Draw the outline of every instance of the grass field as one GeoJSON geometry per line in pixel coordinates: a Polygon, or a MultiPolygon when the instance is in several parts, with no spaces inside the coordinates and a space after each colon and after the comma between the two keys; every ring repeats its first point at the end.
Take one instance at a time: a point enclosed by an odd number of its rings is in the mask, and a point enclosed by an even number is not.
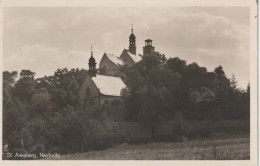
{"type": "Polygon", "coordinates": [[[171,143],[152,143],[136,145],[121,144],[105,150],[99,151],[93,151],[82,153],[63,155],[59,158],[54,158],[52,159],[71,160],[134,160],[246,160],[250,159],[250,140],[248,136],[247,137],[243,136],[238,138],[212,139],[196,140],[183,142],[171,143]]]}

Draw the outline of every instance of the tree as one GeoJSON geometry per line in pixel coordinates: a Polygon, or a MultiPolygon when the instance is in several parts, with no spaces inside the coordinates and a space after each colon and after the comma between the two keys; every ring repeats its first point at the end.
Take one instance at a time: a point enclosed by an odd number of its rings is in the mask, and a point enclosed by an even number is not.
{"type": "Polygon", "coordinates": [[[37,90],[35,94],[34,94],[32,98],[32,102],[30,112],[30,118],[32,118],[32,119],[41,117],[42,118],[48,119],[48,117],[50,114],[52,110],[51,96],[46,89],[42,88],[42,89],[37,90]]]}
{"type": "Polygon", "coordinates": [[[185,71],[186,67],[186,61],[179,59],[181,58],[176,57],[175,58],[171,58],[166,61],[167,68],[173,71],[174,72],[183,73],[185,71]]]}
{"type": "Polygon", "coordinates": [[[207,86],[208,81],[207,74],[207,69],[204,67],[200,67],[197,63],[193,62],[187,66],[186,71],[184,74],[184,80],[182,81],[186,82],[187,89],[188,88],[189,88],[193,90],[198,90],[203,87],[206,86],[207,86]]]}
{"type": "Polygon", "coordinates": [[[16,77],[17,79],[17,75],[18,73],[16,71],[12,72],[4,71],[3,74],[3,104],[4,108],[8,106],[10,103],[11,105],[12,99],[12,89],[14,85],[15,81],[16,77]]]}
{"type": "Polygon", "coordinates": [[[217,78],[222,79],[222,78],[226,78],[226,76],[223,70],[223,68],[221,65],[217,67],[217,69],[216,67],[214,71],[217,77],[217,78]]]}
{"type": "Polygon", "coordinates": [[[232,76],[230,80],[230,85],[233,90],[236,90],[237,86],[237,81],[234,74],[232,74],[232,76]]]}
{"type": "Polygon", "coordinates": [[[215,99],[215,94],[209,88],[203,87],[200,92],[201,98],[202,99],[198,102],[199,108],[199,115],[200,115],[199,119],[202,120],[219,120],[221,119],[221,115],[220,112],[219,107],[216,102],[215,99]]]}
{"type": "Polygon", "coordinates": [[[62,69],[59,69],[55,72],[54,77],[54,87],[51,93],[52,93],[53,98],[53,102],[56,103],[56,110],[65,108],[66,107],[69,105],[72,106],[79,106],[78,92],[80,87],[80,86],[85,78],[86,74],[86,71],[84,70],[79,70],[73,69],[70,71],[66,68],[62,69]]]}
{"type": "Polygon", "coordinates": [[[155,129],[158,124],[159,123],[163,121],[166,114],[168,108],[171,104],[171,95],[167,89],[165,88],[160,88],[146,87],[139,95],[143,96],[142,97],[142,102],[138,116],[140,121],[144,122],[151,127],[151,129],[152,139],[155,140],[155,129]]]}
{"type": "Polygon", "coordinates": [[[17,78],[18,74],[18,72],[16,71],[11,72],[5,71],[3,73],[3,81],[4,81],[9,84],[12,85],[15,83],[15,79],[17,78]]]}
{"type": "Polygon", "coordinates": [[[5,142],[9,145],[10,149],[11,150],[15,148],[21,148],[21,150],[24,150],[24,147],[29,146],[31,142],[31,138],[30,133],[28,129],[27,118],[28,114],[26,111],[27,105],[20,101],[18,98],[14,97],[8,105],[4,104],[3,111],[3,143],[5,142]]]}
{"type": "Polygon", "coordinates": [[[244,108],[245,112],[245,117],[244,115],[245,119],[250,120],[250,83],[248,83],[247,90],[244,94],[245,94],[244,97],[245,95],[245,100],[243,99],[245,102],[244,108]]]}
{"type": "Polygon", "coordinates": [[[17,97],[23,101],[30,102],[33,95],[35,91],[34,86],[35,86],[34,77],[35,73],[30,71],[31,70],[22,70],[20,73],[20,78],[15,85],[14,94],[17,97]]]}
{"type": "Polygon", "coordinates": [[[127,110],[126,111],[127,118],[134,118],[130,120],[139,120],[145,123],[151,127],[151,132],[153,140],[155,137],[155,129],[156,125],[170,113],[174,114],[172,109],[172,96],[171,92],[175,90],[180,79],[178,74],[174,74],[169,70],[165,68],[164,62],[159,56],[155,54],[151,54],[143,57],[142,61],[132,66],[125,67],[124,71],[126,75],[126,79],[125,79],[128,89],[122,90],[123,100],[127,110]]]}
{"type": "Polygon", "coordinates": [[[34,79],[35,74],[36,73],[29,70],[22,70],[20,73],[20,77],[21,79],[26,78],[30,78],[34,79]]]}

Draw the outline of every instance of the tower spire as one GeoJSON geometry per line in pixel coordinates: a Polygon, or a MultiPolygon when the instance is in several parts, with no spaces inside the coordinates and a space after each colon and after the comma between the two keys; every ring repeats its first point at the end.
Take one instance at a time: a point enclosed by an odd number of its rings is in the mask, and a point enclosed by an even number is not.
{"type": "Polygon", "coordinates": [[[130,53],[134,54],[135,56],[136,54],[136,38],[133,32],[133,24],[131,24],[131,33],[129,37],[129,49],[128,49],[130,53]]]}
{"type": "Polygon", "coordinates": [[[93,58],[93,48],[91,44],[91,55],[93,58]]]}
{"type": "Polygon", "coordinates": [[[91,44],[91,57],[89,59],[89,64],[88,62],[89,66],[89,75],[92,77],[96,75],[96,65],[95,58],[93,56],[93,48],[91,44]]]}

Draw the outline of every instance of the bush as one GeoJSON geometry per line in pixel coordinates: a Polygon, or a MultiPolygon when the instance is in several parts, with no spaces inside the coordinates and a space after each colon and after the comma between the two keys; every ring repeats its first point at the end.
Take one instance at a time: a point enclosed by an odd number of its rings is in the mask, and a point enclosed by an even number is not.
{"type": "Polygon", "coordinates": [[[84,150],[99,150],[107,148],[112,146],[116,144],[122,143],[125,141],[124,136],[123,136],[121,131],[120,130],[118,123],[110,121],[106,121],[90,120],[87,125],[85,133],[84,146],[84,150]]]}

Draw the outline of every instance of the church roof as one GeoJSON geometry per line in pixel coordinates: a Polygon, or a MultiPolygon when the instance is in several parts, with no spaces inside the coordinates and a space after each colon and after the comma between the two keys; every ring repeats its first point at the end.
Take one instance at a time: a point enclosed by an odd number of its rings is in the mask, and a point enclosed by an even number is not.
{"type": "Polygon", "coordinates": [[[101,75],[97,74],[96,77],[92,77],[92,79],[95,84],[100,91],[100,93],[104,95],[115,96],[120,96],[121,90],[124,88],[126,88],[126,86],[123,81],[122,81],[120,77],[116,77],[101,75]]]}
{"type": "Polygon", "coordinates": [[[125,65],[124,64],[124,63],[121,58],[116,56],[112,54],[109,54],[105,53],[106,55],[109,59],[111,61],[115,64],[119,66],[125,65]]]}
{"type": "Polygon", "coordinates": [[[127,52],[131,58],[136,64],[138,62],[143,58],[139,55],[135,55],[131,53],[129,51],[127,52]]]}
{"type": "Polygon", "coordinates": [[[148,38],[149,39],[144,40],[150,42],[152,41],[152,40],[148,38]]]}

